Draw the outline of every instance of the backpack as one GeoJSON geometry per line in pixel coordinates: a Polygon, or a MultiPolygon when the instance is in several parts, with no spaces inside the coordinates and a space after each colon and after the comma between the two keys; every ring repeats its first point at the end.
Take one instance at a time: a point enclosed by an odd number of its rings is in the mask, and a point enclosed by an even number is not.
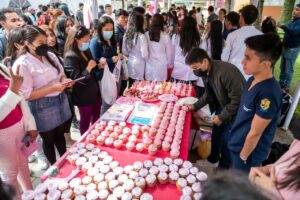
{"type": "Polygon", "coordinates": [[[280,116],[278,120],[278,127],[284,126],[283,125],[285,120],[288,112],[292,103],[292,97],[289,93],[285,92],[283,92],[282,95],[282,106],[280,116]]]}

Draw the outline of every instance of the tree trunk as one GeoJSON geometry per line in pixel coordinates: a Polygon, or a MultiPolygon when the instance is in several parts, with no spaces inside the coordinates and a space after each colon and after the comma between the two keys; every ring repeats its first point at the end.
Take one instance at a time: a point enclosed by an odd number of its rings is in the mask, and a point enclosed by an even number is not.
{"type": "Polygon", "coordinates": [[[261,24],[262,20],[262,15],[264,3],[264,0],[259,0],[258,3],[258,9],[259,15],[258,13],[258,18],[255,23],[255,27],[258,29],[260,29],[261,24]]]}
{"type": "Polygon", "coordinates": [[[295,2],[297,0],[285,0],[284,2],[283,9],[281,15],[280,21],[282,24],[286,24],[291,21],[292,17],[292,12],[294,8],[295,2]]]}

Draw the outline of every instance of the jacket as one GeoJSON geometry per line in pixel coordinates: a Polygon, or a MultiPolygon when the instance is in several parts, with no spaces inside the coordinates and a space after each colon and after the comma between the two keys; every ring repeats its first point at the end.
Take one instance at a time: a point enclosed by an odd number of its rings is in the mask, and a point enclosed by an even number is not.
{"type": "Polygon", "coordinates": [[[98,84],[96,79],[95,70],[92,70],[90,74],[86,69],[89,60],[93,59],[88,57],[88,61],[82,59],[73,51],[69,50],[65,55],[64,58],[64,62],[65,66],[64,66],[67,77],[73,79],[73,80],[84,76],[86,78],[77,82],[76,82],[72,89],[72,93],[71,94],[72,98],[72,102],[76,105],[80,106],[91,105],[95,104],[97,102],[97,98],[100,97],[98,84]]]}
{"type": "Polygon", "coordinates": [[[7,42],[6,33],[4,29],[3,31],[0,35],[0,61],[4,59],[5,57],[5,50],[7,42]]]}
{"type": "Polygon", "coordinates": [[[118,23],[115,28],[115,40],[118,44],[120,49],[121,52],[122,50],[123,36],[124,36],[125,32],[125,31],[118,23]]]}
{"type": "Polygon", "coordinates": [[[281,26],[285,33],[283,41],[284,41],[284,47],[287,48],[295,48],[300,46],[300,17],[295,19],[292,22],[286,25],[281,26]]]}
{"type": "Polygon", "coordinates": [[[218,103],[222,109],[221,113],[219,115],[220,119],[225,123],[232,123],[234,120],[237,113],[239,107],[241,94],[243,89],[246,82],[245,79],[237,67],[229,63],[224,62],[215,60],[211,60],[211,66],[209,74],[207,77],[202,77],[205,85],[205,92],[203,96],[194,104],[196,111],[208,104],[212,113],[216,111],[218,103]],[[208,89],[208,81],[209,82],[213,90],[208,89]]]}

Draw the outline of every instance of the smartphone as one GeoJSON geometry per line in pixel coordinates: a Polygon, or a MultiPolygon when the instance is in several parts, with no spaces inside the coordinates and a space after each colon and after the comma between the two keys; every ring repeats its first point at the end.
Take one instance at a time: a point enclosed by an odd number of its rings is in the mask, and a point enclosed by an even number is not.
{"type": "Polygon", "coordinates": [[[71,80],[67,82],[63,83],[64,84],[68,84],[74,82],[74,83],[80,81],[80,80],[84,80],[86,77],[83,76],[83,77],[78,78],[74,80],[71,80]]]}

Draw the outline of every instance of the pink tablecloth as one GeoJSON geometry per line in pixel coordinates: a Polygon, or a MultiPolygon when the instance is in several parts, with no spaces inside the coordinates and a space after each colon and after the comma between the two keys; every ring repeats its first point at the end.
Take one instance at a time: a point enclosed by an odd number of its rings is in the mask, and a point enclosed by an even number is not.
{"type": "MultiPolygon", "coordinates": [[[[108,152],[115,160],[119,162],[121,166],[125,167],[124,166],[132,164],[136,161],[154,160],[157,157],[164,158],[169,156],[169,152],[163,152],[161,149],[155,156],[151,156],[145,153],[139,153],[134,151],[132,152],[128,151],[124,148],[119,150],[112,147],[98,146],[102,150],[108,152]]],[[[163,185],[158,185],[152,188],[146,188],[145,191],[151,193],[155,199],[179,199],[182,193],[177,189],[175,185],[169,184],[165,184],[163,185]]],[[[191,123],[191,112],[188,112],[186,116],[181,146],[180,151],[180,156],[183,160],[187,160],[188,156],[188,147],[190,131],[191,123]]],[[[63,178],[68,176],[75,167],[70,164],[66,159],[67,153],[53,165],[55,166],[59,166],[59,172],[56,178],[63,178]]],[[[85,138],[94,127],[97,122],[96,122],[78,142],[82,142],[85,141],[85,138]]],[[[48,178],[45,176],[43,176],[41,181],[44,181],[48,178]]],[[[81,172],[78,176],[84,176],[81,172]]]]}

